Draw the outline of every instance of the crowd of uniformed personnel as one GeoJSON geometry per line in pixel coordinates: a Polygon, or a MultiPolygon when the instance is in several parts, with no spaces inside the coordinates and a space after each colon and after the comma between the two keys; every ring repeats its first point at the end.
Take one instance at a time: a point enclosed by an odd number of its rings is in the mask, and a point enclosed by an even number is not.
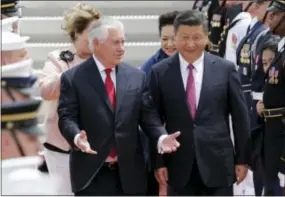
{"type": "Polygon", "coordinates": [[[236,63],[247,104],[251,124],[252,140],[252,162],[251,166],[254,176],[254,182],[256,195],[261,195],[264,187],[264,195],[282,195],[282,190],[279,184],[284,187],[285,153],[284,145],[285,137],[285,63],[285,0],[280,0],[226,1],[213,0],[211,5],[205,9],[208,4],[206,0],[197,7],[199,1],[195,1],[193,9],[203,10],[207,13],[210,26],[208,52],[225,58],[236,63]]]}
{"type": "MultiPolygon", "coordinates": [[[[209,26],[209,43],[207,47],[207,52],[217,55],[235,63],[238,71],[246,100],[250,119],[252,140],[250,143],[252,147],[251,162],[250,168],[253,172],[255,192],[258,196],[263,195],[284,195],[282,188],[285,184],[285,89],[285,0],[261,0],[239,1],[215,0],[196,0],[191,8],[204,12],[208,18],[209,26]]],[[[31,67],[30,63],[25,62],[27,54],[21,55],[22,45],[17,46],[10,43],[12,37],[18,39],[19,43],[27,41],[12,33],[10,29],[4,33],[5,42],[2,42],[2,64],[2,97],[6,95],[6,99],[2,99],[1,112],[2,118],[1,122],[2,129],[9,130],[13,136],[7,141],[14,141],[15,147],[20,154],[15,156],[7,154],[7,158],[27,156],[26,149],[21,143],[26,138],[22,134],[29,136],[37,136],[41,134],[36,126],[36,115],[35,111],[39,105],[39,101],[31,100],[29,92],[25,92],[35,83],[35,77],[31,75],[20,74],[8,68],[31,67]],[[21,61],[9,62],[10,55],[19,56],[21,61]],[[21,118],[23,114],[28,115],[27,119],[21,118]],[[14,55],[4,51],[15,51],[14,55]],[[9,105],[13,101],[15,105],[9,105]]],[[[147,62],[142,68],[146,72],[153,63],[172,54],[166,54],[161,58],[162,51],[161,49],[152,61],[147,62]]],[[[171,24],[178,12],[172,12],[171,17],[171,24]]],[[[7,163],[7,172],[9,172],[10,163],[7,163]]],[[[2,132],[2,143],[6,133],[2,132]]],[[[9,193],[12,188],[8,184],[9,193]]],[[[35,139],[35,145],[40,145],[35,139]]],[[[10,10],[5,10],[9,13],[14,12],[10,10]]],[[[18,30],[15,26],[14,32],[18,30]]]]}

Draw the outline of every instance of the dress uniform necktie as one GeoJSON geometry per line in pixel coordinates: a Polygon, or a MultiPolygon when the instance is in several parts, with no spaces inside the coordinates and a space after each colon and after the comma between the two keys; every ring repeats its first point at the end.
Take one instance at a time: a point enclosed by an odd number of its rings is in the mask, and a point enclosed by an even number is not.
{"type": "Polygon", "coordinates": [[[195,67],[191,64],[188,65],[189,73],[187,81],[186,92],[187,96],[187,100],[190,110],[192,118],[195,119],[196,111],[196,95],[195,84],[193,72],[194,68],[195,67]]]}
{"type": "MultiPolygon", "coordinates": [[[[114,111],[115,111],[116,104],[116,100],[115,89],[114,84],[111,78],[111,75],[112,69],[105,69],[106,76],[105,83],[105,87],[108,94],[109,99],[114,111]]],[[[113,148],[109,155],[110,157],[115,158],[117,154],[116,155],[116,150],[117,149],[113,148]]]]}

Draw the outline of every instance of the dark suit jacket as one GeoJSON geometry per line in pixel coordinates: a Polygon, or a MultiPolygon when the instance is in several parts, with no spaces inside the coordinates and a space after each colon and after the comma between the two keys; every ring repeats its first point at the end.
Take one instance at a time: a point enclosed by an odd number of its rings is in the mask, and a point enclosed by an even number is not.
{"type": "Polygon", "coordinates": [[[181,145],[177,152],[163,156],[163,158],[158,156],[156,162],[157,167],[165,166],[168,168],[169,180],[169,184],[175,187],[184,187],[190,177],[192,162],[196,159],[200,172],[202,178],[205,184],[210,187],[219,187],[232,185],[235,180],[234,167],[235,164],[247,164],[249,160],[247,153],[248,144],[250,135],[249,128],[249,120],[244,97],[238,75],[234,64],[221,58],[205,52],[204,61],[204,69],[201,93],[195,120],[192,119],[189,110],[180,70],[180,64],[178,54],[165,59],[153,66],[150,81],[150,87],[152,96],[166,125],[167,133],[172,133],[177,131],[181,131],[181,135],[178,139],[181,145]],[[230,136],[229,117],[230,113],[232,116],[235,147],[234,149],[230,136]]]}
{"type": "Polygon", "coordinates": [[[156,112],[153,107],[146,83],[146,78],[144,73],[138,69],[122,63],[116,67],[116,110],[113,111],[103,82],[93,57],[90,58],[77,67],[71,69],[63,73],[61,77],[61,86],[58,110],[59,118],[59,128],[62,134],[73,148],[70,156],[71,180],[73,192],[79,191],[87,187],[102,165],[113,147],[117,149],[120,176],[124,192],[132,194],[145,192],[146,184],[146,168],[144,160],[142,146],[139,135],[138,130],[139,125],[154,144],[157,143],[159,136],[166,133],[156,112]],[[74,138],[81,130],[85,130],[92,149],[97,151],[98,155],[92,155],[84,153],[75,149],[74,138]]]}

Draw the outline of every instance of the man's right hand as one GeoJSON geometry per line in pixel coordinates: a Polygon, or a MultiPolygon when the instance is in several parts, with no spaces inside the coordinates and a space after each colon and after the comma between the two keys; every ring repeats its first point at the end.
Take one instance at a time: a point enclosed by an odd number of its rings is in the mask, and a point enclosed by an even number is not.
{"type": "Polygon", "coordinates": [[[75,145],[83,152],[90,154],[97,154],[97,152],[91,149],[90,145],[87,139],[87,135],[85,131],[83,129],[75,138],[75,145]]]}
{"type": "Polygon", "coordinates": [[[162,185],[167,185],[168,177],[168,172],[166,167],[161,167],[163,168],[156,169],[155,172],[155,177],[159,184],[162,185]]]}

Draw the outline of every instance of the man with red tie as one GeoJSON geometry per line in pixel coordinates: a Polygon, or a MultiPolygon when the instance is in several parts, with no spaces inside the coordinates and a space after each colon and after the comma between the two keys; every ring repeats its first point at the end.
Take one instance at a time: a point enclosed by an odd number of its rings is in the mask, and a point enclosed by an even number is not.
{"type": "Polygon", "coordinates": [[[180,134],[180,131],[168,136],[153,105],[153,101],[148,91],[145,73],[136,68],[121,63],[124,53],[124,29],[121,22],[107,17],[103,17],[89,30],[89,47],[94,54],[80,65],[67,71],[62,74],[58,111],[59,117],[59,129],[72,148],[70,155],[70,165],[72,189],[75,195],[82,196],[144,195],[146,191],[146,165],[138,128],[141,126],[154,145],[159,145],[157,150],[169,153],[175,151],[180,146],[176,139],[180,134]]]}
{"type": "MultiPolygon", "coordinates": [[[[150,77],[150,88],[152,97],[160,113],[160,117],[166,126],[166,130],[171,134],[178,130],[182,133],[178,139],[181,145],[177,151],[168,155],[157,155],[155,163],[161,181],[167,182],[169,187],[168,195],[173,196],[178,195],[233,196],[233,183],[237,180],[238,183],[242,182],[246,176],[247,172],[248,156],[248,144],[250,135],[249,130],[249,119],[241,86],[238,75],[234,63],[223,59],[217,56],[204,52],[205,47],[208,41],[208,25],[205,17],[201,12],[194,10],[181,12],[176,18],[174,22],[174,32],[178,53],[157,63],[152,69],[150,77]],[[229,115],[232,116],[234,139],[234,147],[231,140],[229,122],[229,115]]],[[[159,139],[163,140],[164,136],[159,139]]]]}

